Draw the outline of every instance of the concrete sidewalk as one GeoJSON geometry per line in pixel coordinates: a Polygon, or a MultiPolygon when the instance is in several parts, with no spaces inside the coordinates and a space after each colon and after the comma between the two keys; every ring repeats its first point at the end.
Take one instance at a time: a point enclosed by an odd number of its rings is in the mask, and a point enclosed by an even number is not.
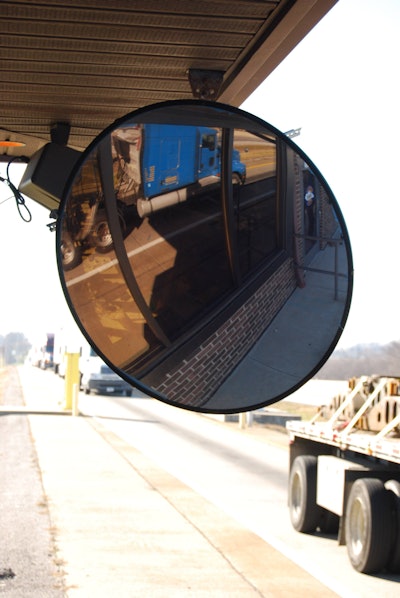
{"type": "Polygon", "coordinates": [[[97,598],[115,596],[119,598],[144,597],[237,597],[268,596],[280,598],[292,596],[325,597],[336,595],[294,563],[197,494],[91,418],[66,416],[45,384],[49,377],[36,375],[27,368],[20,368],[19,375],[46,496],[57,549],[56,557],[64,572],[67,597],[97,598]]]}

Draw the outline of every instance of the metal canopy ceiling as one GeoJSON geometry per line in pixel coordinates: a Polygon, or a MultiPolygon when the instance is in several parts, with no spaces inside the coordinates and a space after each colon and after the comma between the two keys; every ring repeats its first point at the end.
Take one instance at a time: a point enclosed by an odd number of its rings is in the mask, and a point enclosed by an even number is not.
{"type": "Polygon", "coordinates": [[[82,149],[102,130],[117,118],[139,107],[161,101],[194,97],[188,76],[188,69],[220,70],[223,75],[222,85],[215,98],[238,107],[334,4],[337,0],[203,0],[198,2],[191,0],[69,0],[1,0],[0,5],[1,32],[0,43],[1,51],[0,76],[2,91],[0,99],[0,139],[20,139],[23,133],[27,146],[21,149],[0,149],[0,155],[29,155],[49,140],[52,123],[66,122],[71,125],[68,145],[82,149]]]}

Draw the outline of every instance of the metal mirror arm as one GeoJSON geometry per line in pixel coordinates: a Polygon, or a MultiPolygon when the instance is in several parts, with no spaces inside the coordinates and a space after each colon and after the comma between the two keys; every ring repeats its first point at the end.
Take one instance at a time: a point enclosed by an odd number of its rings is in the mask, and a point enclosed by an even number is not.
{"type": "Polygon", "coordinates": [[[106,136],[99,145],[98,150],[98,156],[103,193],[108,222],[114,245],[116,256],[128,289],[132,297],[146,320],[147,324],[155,335],[166,347],[170,346],[170,342],[154,318],[140,290],[132,270],[125,246],[119,218],[113,180],[113,165],[111,149],[111,136],[106,136]]]}

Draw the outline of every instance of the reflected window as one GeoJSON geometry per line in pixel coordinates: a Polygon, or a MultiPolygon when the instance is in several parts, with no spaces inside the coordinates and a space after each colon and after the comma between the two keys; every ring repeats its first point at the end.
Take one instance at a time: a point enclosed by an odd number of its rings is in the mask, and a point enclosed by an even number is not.
{"type": "Polygon", "coordinates": [[[145,221],[141,225],[151,240],[145,250],[132,256],[131,264],[141,291],[149,305],[152,313],[167,336],[172,340],[178,336],[188,327],[204,315],[232,286],[232,278],[226,254],[219,188],[163,211],[156,212],[145,221]]]}
{"type": "Polygon", "coordinates": [[[240,151],[240,156],[246,164],[247,174],[245,187],[234,185],[234,198],[235,220],[239,263],[241,276],[244,277],[249,274],[267,259],[277,248],[277,217],[276,213],[277,197],[277,168],[276,145],[274,141],[253,135],[245,131],[235,131],[234,147],[240,151]]]}
{"type": "MultiPolygon", "coordinates": [[[[174,134],[174,153],[178,151],[177,142],[181,148],[187,147],[178,166],[182,172],[190,169],[192,181],[183,192],[148,197],[147,201],[152,202],[153,210],[133,234],[148,240],[140,252],[132,255],[130,262],[141,292],[156,321],[171,342],[197,323],[226,298],[238,282],[250,275],[269,259],[277,248],[276,219],[277,189],[277,165],[275,140],[262,138],[240,130],[235,131],[232,156],[234,222],[224,227],[220,171],[220,130],[203,127],[168,126],[158,125],[156,129],[159,144],[153,144],[152,151],[157,153],[167,138],[171,140],[174,134]],[[237,256],[232,270],[232,262],[228,259],[227,244],[234,245],[237,256]],[[199,157],[194,150],[195,146],[201,151],[199,157]],[[155,210],[160,200],[163,207],[155,210]],[[212,168],[214,158],[218,163],[212,168]],[[201,139],[201,147],[197,142],[201,139]]],[[[151,177],[156,186],[158,178],[156,169],[151,177]]],[[[143,163],[149,165],[149,159],[143,154],[143,163]]],[[[144,125],[144,135],[148,128],[156,125],[144,125]]]]}
{"type": "Polygon", "coordinates": [[[203,148],[207,148],[211,151],[215,151],[216,143],[216,139],[215,134],[203,134],[202,138],[202,142],[201,144],[203,148]]]}
{"type": "MultiPolygon", "coordinates": [[[[235,130],[232,151],[233,220],[226,226],[223,216],[221,169],[221,130],[216,128],[146,123],[140,126],[135,124],[114,131],[110,137],[115,198],[124,224],[124,244],[138,289],[154,319],[168,340],[172,342],[197,324],[228,298],[233,289],[268,261],[277,248],[277,161],[275,140],[258,136],[243,130],[235,130]],[[132,218],[123,206],[130,207],[133,188],[137,210],[141,216],[132,218]],[[232,261],[228,258],[227,245],[235,247],[236,259],[232,261]]],[[[113,249],[113,245],[107,221],[98,156],[96,150],[86,161],[75,181],[67,208],[64,226],[79,239],[88,238],[83,258],[96,251],[113,249]],[[106,232],[100,238],[100,223],[106,232]]],[[[149,355],[160,346],[150,327],[144,322],[143,334],[149,355]]],[[[133,298],[137,301],[136,291],[132,290],[133,298]]]]}

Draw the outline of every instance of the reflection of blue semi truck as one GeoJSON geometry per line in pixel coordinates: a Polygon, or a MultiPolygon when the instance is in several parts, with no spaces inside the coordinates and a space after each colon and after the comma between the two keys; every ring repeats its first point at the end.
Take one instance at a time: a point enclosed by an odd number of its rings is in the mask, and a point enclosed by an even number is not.
{"type": "MultiPolygon", "coordinates": [[[[143,194],[143,199],[139,200],[137,206],[140,216],[146,216],[152,212],[186,200],[200,192],[202,187],[219,182],[221,171],[221,160],[217,129],[205,127],[145,124],[143,128],[142,137],[141,171],[143,194]]],[[[240,160],[239,151],[234,149],[232,156],[232,171],[233,179],[241,183],[245,183],[246,173],[246,167],[240,160]]]]}

